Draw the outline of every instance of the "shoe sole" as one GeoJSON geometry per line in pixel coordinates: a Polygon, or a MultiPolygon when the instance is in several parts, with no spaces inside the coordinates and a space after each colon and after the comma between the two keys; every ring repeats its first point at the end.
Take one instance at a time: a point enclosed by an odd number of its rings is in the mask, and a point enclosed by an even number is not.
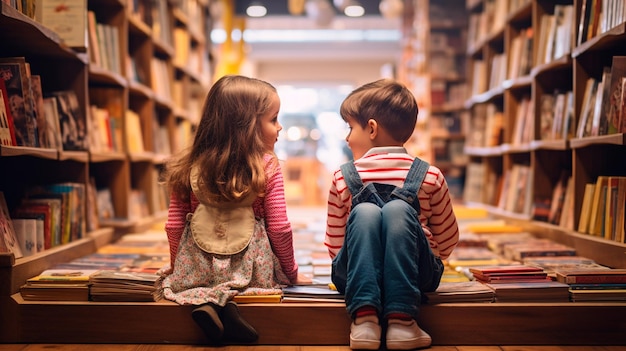
{"type": "Polygon", "coordinates": [[[416,339],[396,341],[387,341],[386,346],[388,350],[410,350],[420,348],[425,348],[431,346],[432,342],[431,338],[420,337],[416,339]]]}
{"type": "Polygon", "coordinates": [[[371,340],[357,340],[350,338],[350,348],[352,349],[365,350],[378,350],[380,347],[380,341],[376,342],[371,340]]]}
{"type": "Polygon", "coordinates": [[[192,318],[210,340],[217,342],[221,340],[223,335],[224,329],[223,325],[219,317],[217,312],[212,308],[208,306],[204,306],[194,309],[192,312],[192,318]]]}
{"type": "Polygon", "coordinates": [[[223,339],[227,341],[246,343],[252,343],[258,341],[258,334],[253,326],[248,323],[241,315],[236,304],[229,301],[223,309],[221,314],[224,327],[224,332],[223,339]]]}

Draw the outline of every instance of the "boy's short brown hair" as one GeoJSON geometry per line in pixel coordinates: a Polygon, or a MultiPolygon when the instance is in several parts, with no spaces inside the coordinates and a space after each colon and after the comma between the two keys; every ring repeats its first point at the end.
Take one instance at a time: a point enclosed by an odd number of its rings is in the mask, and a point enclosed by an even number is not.
{"type": "Polygon", "coordinates": [[[365,127],[370,119],[373,119],[393,137],[396,141],[404,143],[409,139],[413,132],[417,121],[418,109],[417,103],[413,94],[406,86],[392,79],[382,79],[365,84],[351,92],[342,103],[340,109],[340,113],[345,122],[348,118],[356,121],[360,126],[365,127]]]}

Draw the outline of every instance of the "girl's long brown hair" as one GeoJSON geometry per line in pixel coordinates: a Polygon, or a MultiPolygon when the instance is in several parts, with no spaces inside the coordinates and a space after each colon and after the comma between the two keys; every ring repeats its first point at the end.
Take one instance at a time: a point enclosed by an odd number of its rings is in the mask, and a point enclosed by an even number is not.
{"type": "Polygon", "coordinates": [[[211,88],[204,103],[202,116],[197,128],[193,144],[180,155],[169,162],[166,169],[166,184],[168,189],[181,200],[188,201],[191,192],[190,173],[192,166],[199,167],[200,188],[211,203],[230,202],[238,202],[253,194],[263,197],[265,188],[264,155],[273,150],[266,150],[259,132],[258,119],[266,113],[270,106],[272,96],[277,90],[270,84],[261,80],[237,75],[228,75],[219,79],[211,88]]]}

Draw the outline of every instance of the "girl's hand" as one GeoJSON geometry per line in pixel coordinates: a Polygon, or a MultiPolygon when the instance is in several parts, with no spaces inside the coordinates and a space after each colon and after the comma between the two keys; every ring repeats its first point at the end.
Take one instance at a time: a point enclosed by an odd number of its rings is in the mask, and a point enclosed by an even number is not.
{"type": "Polygon", "coordinates": [[[312,284],[312,278],[308,275],[300,273],[298,273],[297,279],[298,280],[294,283],[300,285],[305,285],[312,284]]]}

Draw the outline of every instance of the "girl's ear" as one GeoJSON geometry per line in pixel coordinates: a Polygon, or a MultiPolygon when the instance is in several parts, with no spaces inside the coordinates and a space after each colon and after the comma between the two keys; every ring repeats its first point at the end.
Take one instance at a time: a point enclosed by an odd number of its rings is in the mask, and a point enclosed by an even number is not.
{"type": "Polygon", "coordinates": [[[371,140],[375,139],[377,137],[379,130],[379,126],[376,120],[372,119],[369,119],[366,128],[369,128],[369,136],[371,140]]]}

